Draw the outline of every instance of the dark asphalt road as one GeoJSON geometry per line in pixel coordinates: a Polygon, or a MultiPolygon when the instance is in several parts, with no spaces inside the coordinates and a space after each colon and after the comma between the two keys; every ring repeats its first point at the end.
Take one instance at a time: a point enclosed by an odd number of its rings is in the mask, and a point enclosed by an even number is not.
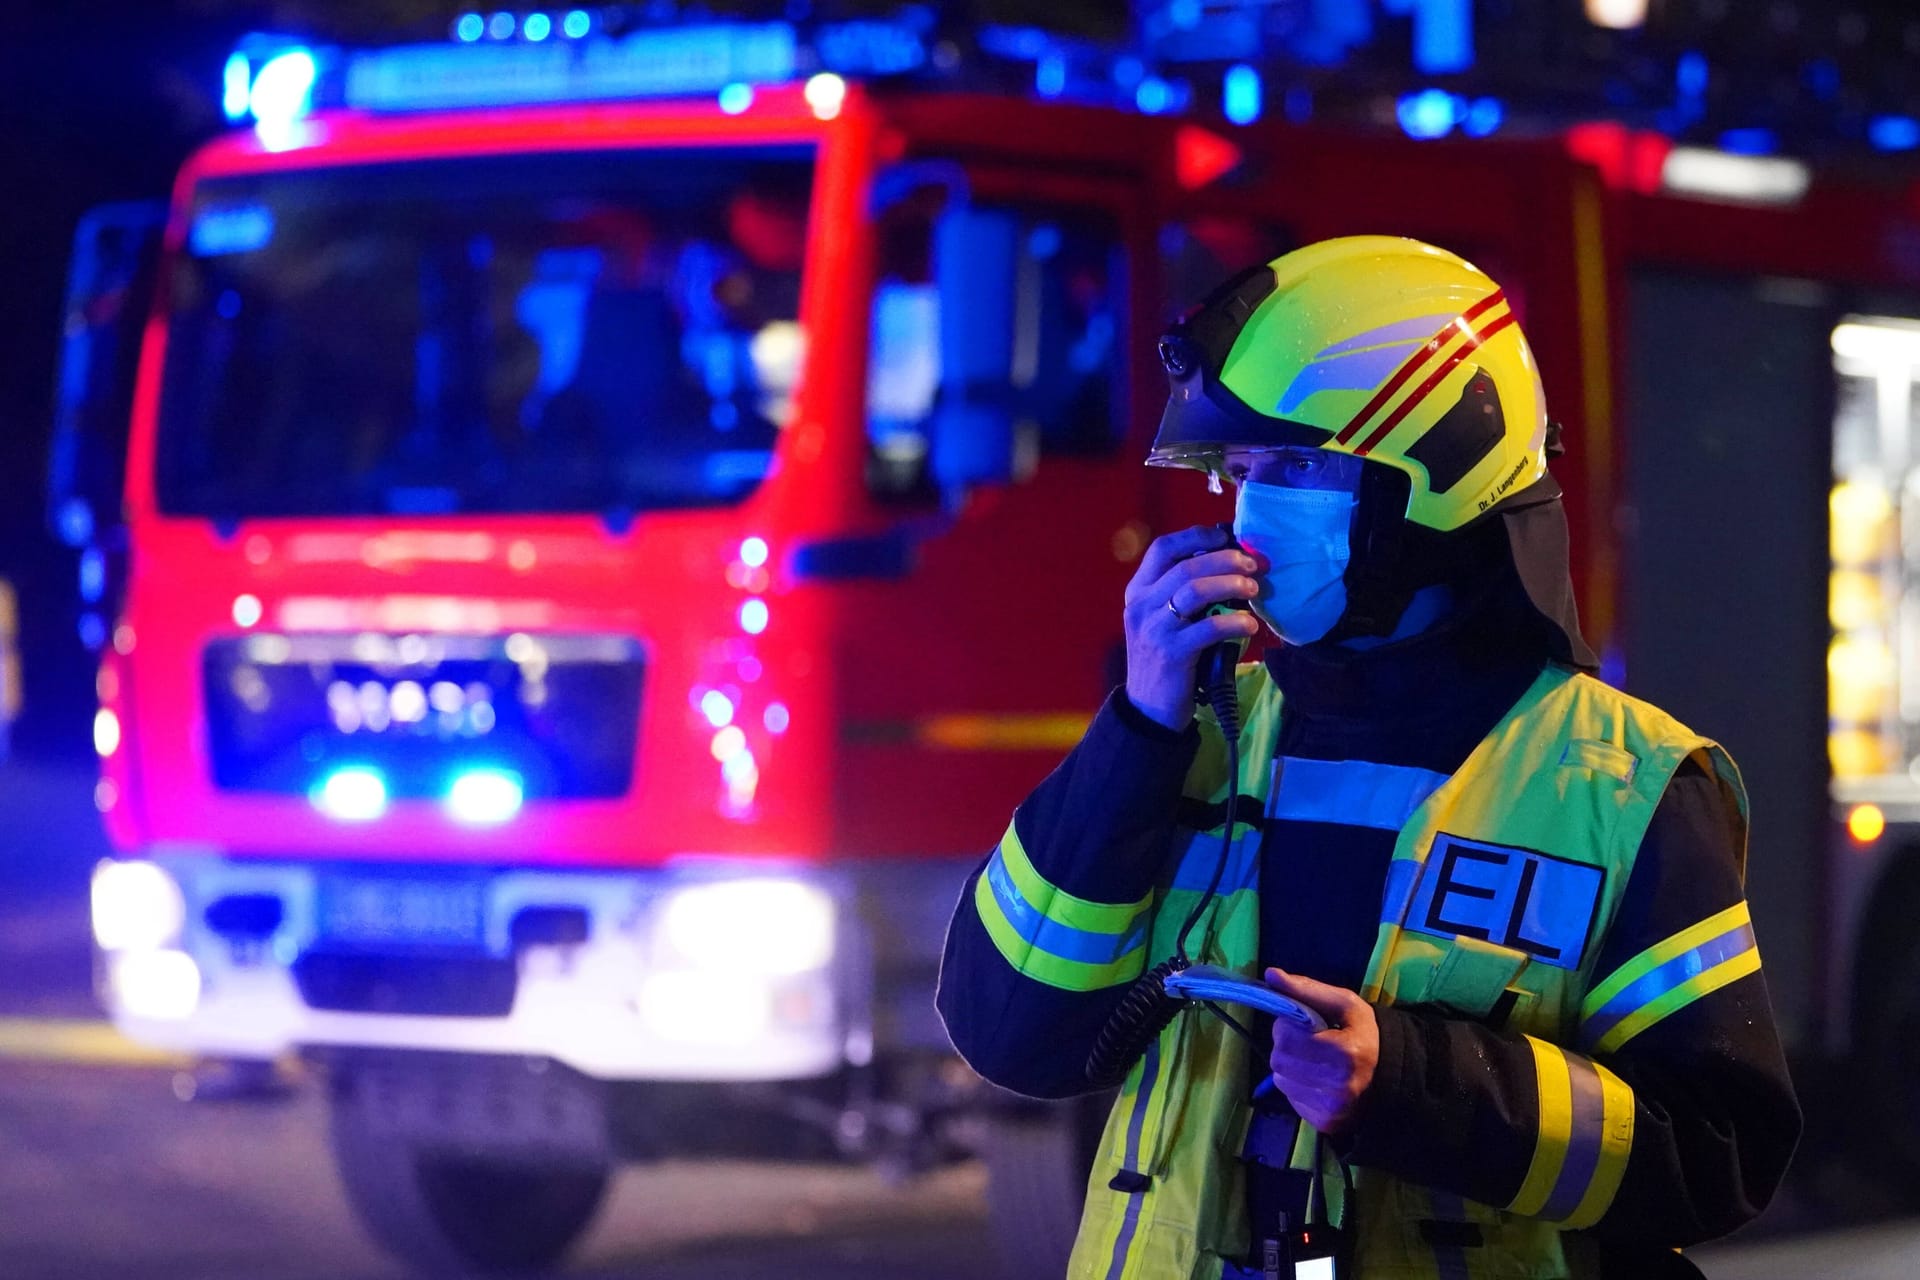
{"type": "MultiPolygon", "coordinates": [[[[178,1103],[165,1070],[0,1063],[0,1276],[21,1280],[402,1280],[408,1273],[382,1256],[354,1225],[325,1151],[320,1104],[311,1091],[282,1103],[178,1103]]],[[[991,1276],[994,1264],[979,1204],[979,1177],[973,1169],[957,1169],[896,1190],[861,1170],[766,1164],[670,1163],[623,1170],[599,1219],[562,1275],[574,1280],[680,1280],[763,1277],[916,1277],[945,1280],[991,1276]]]]}
{"type": "MultiPolygon", "coordinates": [[[[91,997],[85,896],[88,870],[106,848],[90,805],[91,778],[84,768],[15,762],[0,766],[0,1280],[402,1280],[407,1273],[381,1255],[353,1223],[327,1153],[321,1104],[312,1088],[281,1102],[178,1102],[169,1066],[140,1061],[100,1025],[91,997]]],[[[764,1163],[671,1162],[625,1170],[564,1276],[579,1280],[741,1280],[758,1277],[928,1280],[991,1277],[997,1269],[985,1225],[980,1171],[964,1166],[897,1188],[860,1169],[764,1163]]],[[[1836,1232],[1834,1223],[1871,1215],[1874,1197],[1855,1175],[1837,1166],[1816,1140],[1794,1189],[1750,1238],[1693,1255],[1714,1280],[1799,1280],[1809,1277],[1920,1278],[1920,1223],[1893,1219],[1836,1232]]]]}
{"type": "MultiPolygon", "coordinates": [[[[108,849],[90,805],[91,775],[82,767],[50,767],[16,760],[0,766],[0,1280],[399,1280],[407,1274],[366,1240],[351,1217],[327,1152],[321,1100],[311,1088],[284,1102],[181,1103],[173,1093],[175,1069],[161,1064],[111,1065],[124,1048],[100,1026],[91,991],[85,891],[90,868],[108,849]]],[[[922,1277],[935,1280],[993,1275],[978,1169],[957,1168],[897,1189],[862,1169],[764,1163],[684,1162],[625,1169],[565,1276],[582,1280],[745,1280],[750,1277],[922,1277]]]]}

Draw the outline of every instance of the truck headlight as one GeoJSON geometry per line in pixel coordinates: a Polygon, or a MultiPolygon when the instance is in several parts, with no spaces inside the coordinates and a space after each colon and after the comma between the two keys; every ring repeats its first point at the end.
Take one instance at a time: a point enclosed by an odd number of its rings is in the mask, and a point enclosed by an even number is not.
{"type": "Polygon", "coordinates": [[[835,940],[834,900],[819,888],[796,881],[765,879],[698,884],[677,890],[669,897],[662,911],[659,938],[667,954],[663,959],[692,968],[768,976],[789,976],[822,969],[832,959],[835,940]]]}
{"type": "Polygon", "coordinates": [[[162,949],[115,954],[109,964],[109,977],[119,1009],[131,1016],[158,1020],[178,1020],[190,1017],[198,1004],[202,989],[202,975],[192,957],[178,950],[162,949]]]}
{"type": "Polygon", "coordinates": [[[185,903],[179,886],[168,872],[148,861],[104,861],[97,866],[91,883],[91,919],[95,938],[102,951],[152,950],[170,946],[179,939],[185,920],[185,903]]]}
{"type": "Polygon", "coordinates": [[[648,1030],[661,1039],[680,1043],[742,1047],[751,1045],[768,1031],[773,1019],[773,997],[766,980],[739,974],[665,972],[649,975],[642,983],[637,1004],[648,1030]]]}

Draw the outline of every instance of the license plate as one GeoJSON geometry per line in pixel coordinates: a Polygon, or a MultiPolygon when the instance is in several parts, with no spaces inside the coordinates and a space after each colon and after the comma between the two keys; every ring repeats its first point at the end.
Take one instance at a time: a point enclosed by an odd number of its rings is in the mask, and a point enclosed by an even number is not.
{"type": "Polygon", "coordinates": [[[353,877],[329,877],[322,881],[318,898],[318,932],[329,941],[366,945],[392,945],[472,949],[484,945],[484,883],[472,880],[353,877]]]}

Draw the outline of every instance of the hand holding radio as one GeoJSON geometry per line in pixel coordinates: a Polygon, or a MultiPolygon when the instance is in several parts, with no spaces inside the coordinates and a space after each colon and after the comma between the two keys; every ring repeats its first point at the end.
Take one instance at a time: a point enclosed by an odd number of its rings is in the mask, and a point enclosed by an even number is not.
{"type": "Polygon", "coordinates": [[[1196,667],[1202,653],[1214,646],[1248,640],[1259,633],[1260,623],[1242,604],[1259,590],[1252,576],[1259,562],[1236,546],[1230,534],[1218,526],[1202,525],[1164,535],[1151,543],[1127,588],[1124,621],[1127,656],[1127,697],[1143,714],[1170,729],[1181,730],[1192,720],[1197,682],[1196,667]],[[1209,613],[1213,607],[1239,601],[1241,607],[1209,613]]]}
{"type": "Polygon", "coordinates": [[[1322,1134],[1338,1134],[1351,1124],[1358,1102],[1372,1082],[1379,1056],[1379,1029],[1373,1006],[1353,991],[1275,969],[1265,971],[1268,984],[1321,1017],[1328,1027],[1316,1033],[1292,1018],[1275,1018],[1269,1064],[1272,1081],[1298,1114],[1322,1134]]]}

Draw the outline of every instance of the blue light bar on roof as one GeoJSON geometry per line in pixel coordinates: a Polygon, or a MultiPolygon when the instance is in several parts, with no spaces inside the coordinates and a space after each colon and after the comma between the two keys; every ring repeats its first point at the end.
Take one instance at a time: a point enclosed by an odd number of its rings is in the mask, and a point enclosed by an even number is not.
{"type": "Polygon", "coordinates": [[[794,78],[799,62],[795,30],[785,23],[727,24],[639,31],[618,39],[574,44],[548,42],[450,45],[411,45],[349,54],[344,93],[347,106],[370,110],[399,111],[609,99],[717,91],[731,84],[776,83],[794,78]]]}
{"type": "Polygon", "coordinates": [[[1473,100],[1467,108],[1462,127],[1467,135],[1473,137],[1486,137],[1498,130],[1504,120],[1505,110],[1503,103],[1496,98],[1484,97],[1473,100]]]}
{"type": "Polygon", "coordinates": [[[1228,69],[1223,76],[1223,110],[1228,120],[1237,125],[1247,125],[1258,119],[1262,111],[1262,82],[1258,71],[1250,65],[1238,64],[1228,69]]]}
{"type": "Polygon", "coordinates": [[[1457,73],[1471,68],[1475,61],[1474,46],[1473,11],[1471,0],[1419,0],[1414,9],[1414,65],[1424,74],[1435,75],[1457,73]]]}
{"type": "Polygon", "coordinates": [[[235,122],[245,119],[250,109],[250,99],[252,80],[250,60],[245,53],[236,51],[228,58],[223,70],[223,109],[228,120],[235,122]]]}
{"type": "Polygon", "coordinates": [[[882,76],[903,74],[920,69],[928,58],[927,42],[919,31],[902,23],[874,20],[855,20],[819,26],[814,35],[813,44],[823,67],[841,74],[882,76]]]}
{"type": "Polygon", "coordinates": [[[1403,131],[1410,137],[1418,139],[1434,139],[1444,137],[1451,132],[1455,123],[1464,116],[1465,106],[1462,99],[1439,88],[1429,88],[1401,96],[1397,104],[1397,116],[1403,131]]]}
{"type": "Polygon", "coordinates": [[[1877,149],[1889,151],[1904,151],[1920,147],[1920,120],[1903,116],[1878,116],[1869,121],[1868,136],[1870,144],[1877,149]]]}
{"type": "Polygon", "coordinates": [[[1777,150],[1777,138],[1772,130],[1755,127],[1728,129],[1720,136],[1720,149],[1734,154],[1759,156],[1771,154],[1777,150]]]}

